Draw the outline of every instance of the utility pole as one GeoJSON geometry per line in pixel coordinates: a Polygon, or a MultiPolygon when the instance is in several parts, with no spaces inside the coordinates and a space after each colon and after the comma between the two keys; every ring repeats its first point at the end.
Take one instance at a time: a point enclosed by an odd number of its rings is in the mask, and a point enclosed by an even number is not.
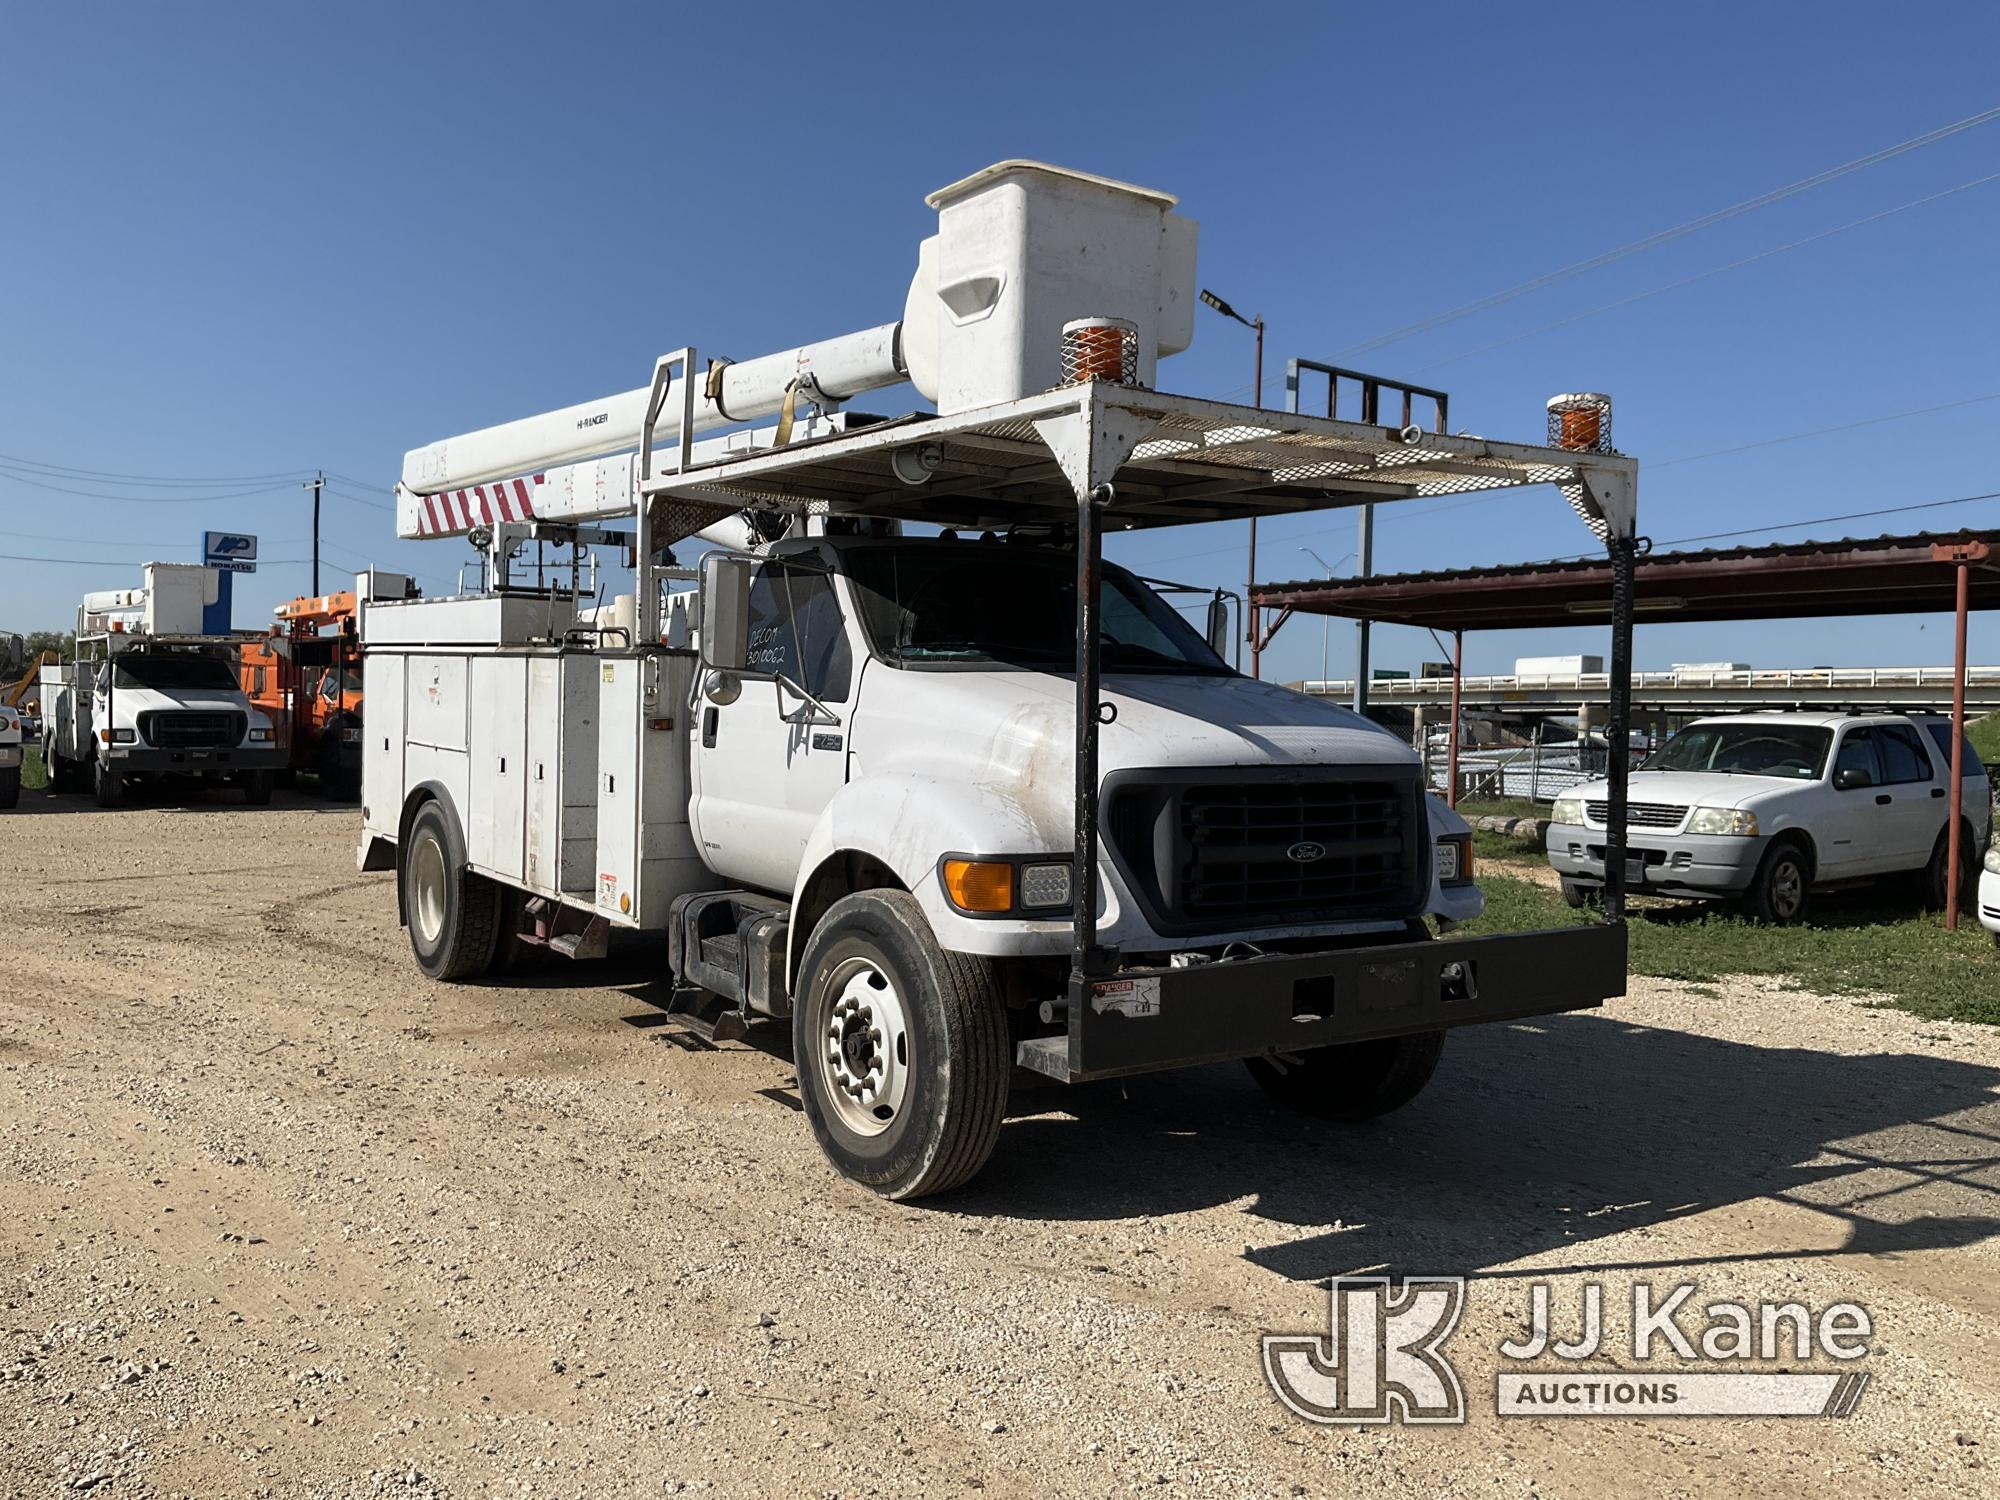
{"type": "Polygon", "coordinates": [[[314,597],[320,596],[320,522],[321,494],[324,484],[324,470],[316,472],[316,478],[301,487],[312,490],[313,498],[312,523],[312,563],[311,592],[314,597]]]}
{"type": "MultiPolygon", "coordinates": [[[[1252,678],[1261,678],[1261,609],[1249,603],[1256,579],[1257,519],[1253,513],[1249,523],[1248,585],[1245,595],[1248,639],[1251,647],[1252,678]]],[[[1200,300],[1215,311],[1254,330],[1256,367],[1253,384],[1253,405],[1262,409],[1262,373],[1265,324],[1260,315],[1249,319],[1211,291],[1204,289],[1200,293],[1200,300]]]]}

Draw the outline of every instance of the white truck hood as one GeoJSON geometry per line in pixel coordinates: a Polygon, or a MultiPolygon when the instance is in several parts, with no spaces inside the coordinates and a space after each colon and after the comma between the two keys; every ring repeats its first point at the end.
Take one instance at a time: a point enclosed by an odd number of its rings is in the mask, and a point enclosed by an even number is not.
{"type": "MultiPolygon", "coordinates": [[[[1074,684],[1070,679],[1028,671],[900,670],[871,661],[864,674],[855,750],[870,774],[902,769],[930,776],[954,776],[1010,796],[1050,831],[1066,829],[1072,815],[1074,684]]],[[[1416,754],[1392,734],[1341,706],[1248,678],[1106,674],[1100,696],[1117,714],[1099,735],[1100,775],[1127,768],[1173,766],[1416,765],[1416,754]]]]}
{"type": "MultiPolygon", "coordinates": [[[[1775,794],[1782,794],[1814,783],[1801,779],[1710,772],[1634,771],[1628,779],[1628,801],[1677,805],[1740,808],[1759,804],[1775,794]]],[[[1578,786],[1570,795],[1591,799],[1608,798],[1608,784],[1601,779],[1578,786]]]]}
{"type": "MultiPolygon", "coordinates": [[[[171,692],[132,686],[119,686],[110,696],[113,710],[120,724],[130,723],[140,712],[157,711],[245,712],[250,714],[250,723],[261,726],[269,723],[264,716],[251,710],[247,699],[241,692],[221,689],[178,689],[171,692]]],[[[97,696],[98,707],[103,707],[106,695],[100,692],[97,696]]]]}

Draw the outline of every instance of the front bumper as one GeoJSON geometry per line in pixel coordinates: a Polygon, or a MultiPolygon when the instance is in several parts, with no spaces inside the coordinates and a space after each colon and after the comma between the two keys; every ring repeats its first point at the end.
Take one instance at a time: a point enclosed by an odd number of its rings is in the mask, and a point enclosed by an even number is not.
{"type": "MultiPolygon", "coordinates": [[[[1627,891],[1715,898],[1747,890],[1768,846],[1769,838],[1683,834],[1672,835],[1647,831],[1628,835],[1627,891]]],[[[1605,830],[1551,823],[1546,832],[1546,848],[1551,865],[1564,879],[1590,888],[1603,885],[1605,870],[1604,851],[1608,835],[1605,830]]]]}
{"type": "Polygon", "coordinates": [[[164,749],[145,746],[105,746],[108,762],[129,773],[164,775],[208,775],[284,769],[288,761],[288,751],[276,745],[221,749],[164,749]]]}
{"type": "Polygon", "coordinates": [[[0,744],[0,770],[18,768],[24,763],[24,746],[17,743],[0,744]]]}
{"type": "Polygon", "coordinates": [[[1978,886],[1978,907],[1981,926],[2000,935],[2000,874],[1982,870],[1978,886]]]}
{"type": "Polygon", "coordinates": [[[1016,1045],[1017,1064],[1065,1082],[1151,1071],[1589,1008],[1625,993],[1626,932],[1622,923],[1605,924],[1459,940],[1403,942],[1300,955],[1268,955],[1183,967],[1126,969],[1088,984],[1084,1004],[1070,1000],[1066,1034],[1025,1040],[1016,1045]]]}

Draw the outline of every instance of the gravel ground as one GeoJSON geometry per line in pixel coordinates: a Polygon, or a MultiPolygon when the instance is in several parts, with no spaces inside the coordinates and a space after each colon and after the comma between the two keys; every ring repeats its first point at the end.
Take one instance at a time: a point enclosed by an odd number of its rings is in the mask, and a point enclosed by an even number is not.
{"type": "Polygon", "coordinates": [[[643,950],[468,988],[421,981],[394,920],[391,879],[353,871],[354,816],[301,803],[102,812],[33,792],[0,825],[11,941],[0,974],[0,1491],[17,1495],[216,1496],[779,1494],[1683,1494],[1990,1494],[2000,1371],[1995,1195],[2000,1185],[2000,1034],[1739,982],[1710,997],[1652,980],[1603,1013],[1456,1034],[1430,1091],[1392,1119],[1340,1130],[1276,1113],[1235,1067],[1020,1097],[991,1167],[970,1189],[927,1206],[891,1207],[843,1186],[810,1143],[782,1041],[690,1051],[659,1025],[661,958],[643,950]],[[1572,1310],[1587,1276],[1628,1306],[1630,1282],[1699,1280],[1704,1295],[1863,1301],[1875,1314],[1869,1391],[1847,1421],[1503,1419],[1492,1414],[1498,1343],[1520,1330],[1533,1277],[1572,1310]],[[1451,1350],[1472,1402],[1466,1427],[1318,1429],[1289,1416],[1262,1382],[1258,1335],[1326,1326],[1325,1277],[1373,1270],[1475,1277],[1451,1350]]]}

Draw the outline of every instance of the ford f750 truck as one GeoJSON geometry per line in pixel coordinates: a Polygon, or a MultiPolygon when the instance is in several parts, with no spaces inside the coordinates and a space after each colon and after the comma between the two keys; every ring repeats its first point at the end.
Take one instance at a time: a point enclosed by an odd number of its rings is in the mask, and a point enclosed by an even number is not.
{"type": "MultiPolygon", "coordinates": [[[[1065,1082],[1238,1058],[1276,1099],[1327,1118],[1362,1119],[1408,1102],[1432,1075],[1448,1027],[1594,1006],[1624,989],[1617,856],[1604,921],[1579,928],[1434,941],[1481,909],[1467,826],[1424,791],[1413,751],[1347,710],[1245,677],[1138,577],[1103,560],[1105,533],[1544,483],[1559,488],[1630,577],[1636,466],[1594,441],[1543,447],[1256,409],[1157,391],[1156,364],[1191,338],[1195,231],[1166,195],[1034,163],[1010,162],[942,190],[900,323],[742,363],[666,354],[646,387],[412,450],[396,498],[401,535],[469,539],[487,586],[466,597],[364,605],[363,869],[391,869],[417,965],[438,980],[471,980],[524,943],[589,957],[621,930],[664,934],[676,1024],[718,1040],[765,1021],[789,1025],[805,1119],[834,1167],[872,1192],[909,1199],[966,1182],[994,1150],[1011,1082],[1023,1072],[1065,1082]],[[633,606],[621,618],[545,562],[614,547],[634,563],[633,606]],[[883,421],[844,410],[854,395],[909,380],[938,410],[883,421]]],[[[1630,591],[1612,602],[1614,675],[1629,671],[1630,591]]],[[[1622,848],[1622,772],[1614,769],[1607,841],[1622,848]]]]}
{"type": "Polygon", "coordinates": [[[241,638],[202,633],[203,604],[213,601],[213,573],[196,565],[149,563],[141,588],[103,591],[87,595],[79,612],[74,660],[41,667],[44,763],[52,786],[59,791],[90,791],[101,808],[121,805],[134,781],[180,781],[240,788],[252,805],[270,802],[274,776],[285,760],[269,717],[252,707],[238,684],[236,654],[241,638]]]}

